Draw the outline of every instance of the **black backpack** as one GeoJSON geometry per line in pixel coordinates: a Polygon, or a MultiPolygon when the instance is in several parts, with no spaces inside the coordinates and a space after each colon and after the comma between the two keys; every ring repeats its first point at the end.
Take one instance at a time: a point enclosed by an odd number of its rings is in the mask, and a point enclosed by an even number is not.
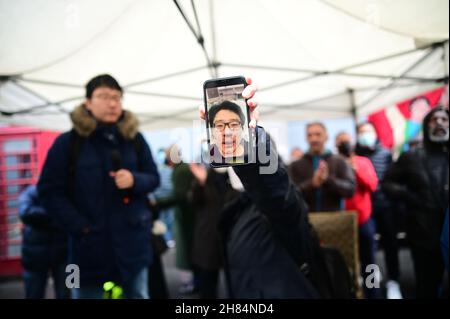
{"type": "MultiPolygon", "coordinates": [[[[319,293],[321,298],[328,299],[347,299],[354,298],[355,294],[352,283],[351,276],[344,258],[341,253],[337,248],[330,246],[323,246],[321,245],[317,234],[311,225],[311,229],[310,234],[311,244],[309,253],[303,251],[302,253],[308,265],[307,269],[308,269],[307,277],[312,283],[319,293]]],[[[301,272],[305,267],[304,263],[299,265],[301,272]]]]}
{"type": "Polygon", "coordinates": [[[320,298],[329,299],[348,299],[356,296],[352,282],[351,276],[345,261],[340,251],[334,247],[328,246],[322,246],[318,235],[306,217],[300,219],[298,227],[298,231],[302,235],[301,242],[296,244],[288,243],[281,237],[278,230],[274,232],[275,236],[286,250],[290,256],[294,259],[300,270],[316,289],[319,294],[320,298]]]}
{"type": "Polygon", "coordinates": [[[348,299],[356,297],[356,293],[352,281],[351,276],[344,258],[340,251],[336,248],[331,246],[322,246],[321,250],[325,265],[330,288],[330,297],[334,299],[348,299]]]}

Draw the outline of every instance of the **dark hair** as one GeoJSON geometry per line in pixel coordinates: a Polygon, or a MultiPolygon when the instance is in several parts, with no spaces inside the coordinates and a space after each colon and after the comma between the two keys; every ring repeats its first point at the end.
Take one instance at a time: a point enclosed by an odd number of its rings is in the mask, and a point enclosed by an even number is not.
{"type": "Polygon", "coordinates": [[[108,74],[103,74],[95,77],[90,80],[86,85],[86,98],[90,99],[91,98],[93,93],[97,88],[102,87],[108,87],[108,88],[117,90],[123,93],[123,90],[115,78],[108,74]]]}
{"type": "Polygon", "coordinates": [[[356,132],[359,133],[359,130],[364,126],[369,125],[373,127],[375,130],[375,127],[373,123],[369,121],[364,121],[366,122],[362,122],[358,124],[357,124],[356,128],[356,132]]]}
{"type": "Polygon", "coordinates": [[[306,129],[307,131],[310,127],[315,126],[319,126],[326,132],[327,132],[327,128],[326,127],[322,122],[317,121],[315,122],[311,122],[307,124],[306,129]]]}
{"type": "Polygon", "coordinates": [[[349,135],[350,137],[350,133],[346,131],[340,131],[335,135],[335,139],[336,139],[341,136],[344,135],[349,135]]]}
{"type": "Polygon", "coordinates": [[[433,115],[437,112],[441,111],[447,113],[447,116],[449,116],[449,109],[441,105],[438,105],[430,111],[428,113],[424,118],[423,121],[422,130],[423,136],[423,140],[425,147],[429,147],[432,143],[429,136],[429,127],[430,121],[433,115]]]}
{"type": "Polygon", "coordinates": [[[218,112],[222,110],[227,110],[232,112],[238,115],[240,119],[242,126],[245,122],[245,116],[240,106],[230,101],[227,100],[211,107],[208,113],[208,119],[210,127],[214,127],[214,120],[218,112]]]}

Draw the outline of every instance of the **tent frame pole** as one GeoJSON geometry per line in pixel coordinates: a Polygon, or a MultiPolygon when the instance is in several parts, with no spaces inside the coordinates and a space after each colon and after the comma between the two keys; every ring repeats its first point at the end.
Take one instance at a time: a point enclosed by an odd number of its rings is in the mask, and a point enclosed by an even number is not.
{"type": "Polygon", "coordinates": [[[449,83],[449,78],[448,69],[449,65],[448,64],[449,58],[447,54],[448,53],[446,48],[449,44],[448,40],[447,42],[443,42],[441,47],[443,51],[442,55],[444,71],[445,79],[446,77],[445,84],[448,85],[449,83]]]}
{"type": "MultiPolygon", "coordinates": [[[[397,53],[383,57],[363,62],[358,63],[334,70],[330,71],[326,71],[299,69],[279,68],[278,71],[296,71],[306,73],[314,73],[308,76],[280,83],[267,87],[260,89],[260,91],[266,91],[278,88],[297,83],[309,80],[317,77],[324,76],[332,74],[343,74],[347,70],[376,63],[395,58],[413,53],[418,51],[422,51],[431,48],[436,49],[434,48],[442,46],[442,43],[448,43],[448,40],[443,42],[433,43],[429,45],[414,49],[397,53]]],[[[429,81],[436,82],[441,81],[446,79],[437,79],[409,78],[412,80],[418,80],[427,82],[429,81]]],[[[265,68],[260,66],[243,65],[239,65],[241,67],[248,67],[265,68]]],[[[222,64],[225,66],[239,66],[236,64],[222,64]]],[[[383,78],[392,78],[392,76],[387,75],[383,78]]],[[[364,75],[365,74],[361,75],[368,77],[373,75],[368,74],[364,75]]],[[[268,69],[276,70],[278,68],[272,67],[268,69]]],[[[399,79],[403,79],[406,75],[402,75],[399,79]]],[[[348,74],[353,76],[357,76],[357,74],[348,74]]]]}
{"type": "Polygon", "coordinates": [[[358,122],[358,115],[356,102],[355,97],[355,90],[351,88],[348,88],[347,90],[351,108],[350,111],[352,118],[355,124],[358,122]]]}
{"type": "Polygon", "coordinates": [[[193,68],[184,70],[170,73],[155,77],[135,82],[129,83],[123,86],[124,89],[129,88],[131,87],[149,83],[168,79],[176,76],[183,75],[199,71],[205,69],[205,66],[200,66],[193,68]]]}
{"type": "MultiPolygon", "coordinates": [[[[305,73],[311,73],[310,75],[302,78],[278,84],[261,89],[260,91],[268,90],[331,74],[359,77],[363,77],[384,78],[392,80],[392,83],[384,87],[379,88],[379,92],[375,96],[371,98],[372,100],[384,91],[394,87],[397,80],[410,80],[425,83],[432,82],[439,83],[443,82],[448,84],[447,63],[447,52],[444,45],[448,45],[448,40],[441,42],[435,43],[422,47],[355,64],[331,71],[326,71],[265,66],[234,64],[230,63],[226,64],[222,64],[216,61],[217,55],[215,28],[213,31],[213,62],[210,60],[203,43],[183,13],[176,0],[174,0],[194,35],[203,49],[208,62],[208,67],[213,76],[218,76],[218,66],[241,67],[281,71],[305,73]],[[344,71],[351,69],[391,59],[423,50],[432,48],[431,52],[412,65],[409,69],[399,76],[368,74],[359,74],[344,71]],[[445,78],[431,78],[409,77],[406,75],[420,64],[437,49],[441,47],[444,51],[443,55],[445,72],[445,78]]],[[[42,108],[54,105],[59,107],[62,112],[67,112],[62,108],[61,103],[79,99],[84,97],[74,97],[54,102],[50,101],[24,86],[20,85],[19,81],[49,85],[81,88],[84,86],[66,83],[24,78],[20,75],[8,76],[4,75],[0,75],[1,81],[11,81],[47,103],[35,106],[25,109],[13,112],[0,111],[4,115],[10,115],[28,113],[32,112],[35,108],[42,108]]],[[[128,84],[124,86],[125,89],[134,86],[162,80],[184,74],[192,73],[205,68],[204,66],[194,68],[164,75],[128,84]]],[[[192,97],[136,91],[126,90],[128,93],[171,98],[193,100],[199,100],[192,97]]],[[[274,109],[265,113],[273,113],[277,109],[289,109],[302,106],[328,98],[326,97],[311,101],[288,105],[266,105],[274,109]]],[[[356,107],[359,108],[370,102],[366,102],[356,107]]],[[[359,89],[352,89],[353,94],[359,89]]],[[[212,3],[209,9],[213,12],[212,3]]],[[[331,110],[319,109],[322,111],[333,111],[331,110]]],[[[171,115],[170,118],[176,118],[176,116],[171,115]]],[[[211,24],[214,25],[212,17],[211,24]]]]}
{"type": "Polygon", "coordinates": [[[395,78],[414,81],[421,82],[434,82],[442,80],[441,78],[433,78],[413,77],[407,76],[401,77],[390,75],[377,74],[363,73],[356,73],[341,71],[332,71],[320,70],[300,69],[291,68],[275,67],[269,67],[254,65],[249,65],[229,63],[222,63],[223,66],[239,68],[247,68],[267,70],[280,71],[292,72],[301,73],[310,73],[316,76],[336,75],[340,75],[352,77],[374,78],[385,79],[391,79],[395,78]]]}
{"type": "Polygon", "coordinates": [[[212,38],[212,66],[214,69],[214,77],[217,78],[219,77],[219,68],[221,64],[218,62],[217,57],[217,47],[216,28],[214,20],[215,18],[215,13],[214,0],[210,0],[209,2],[210,16],[211,40],[212,38]]]}
{"type": "MultiPolygon", "coordinates": [[[[420,65],[425,61],[432,55],[435,53],[438,47],[437,46],[433,46],[428,53],[427,53],[418,60],[416,61],[410,66],[400,75],[400,79],[412,71],[420,65]]],[[[367,105],[378,97],[383,93],[385,89],[388,89],[394,85],[399,80],[397,79],[391,79],[391,83],[390,83],[383,87],[377,92],[373,95],[361,103],[356,107],[361,108],[367,105]]]]}
{"type": "MultiPolygon", "coordinates": [[[[14,79],[9,81],[10,82],[21,89],[44,102],[44,104],[39,105],[30,107],[17,111],[8,111],[0,110],[0,115],[5,116],[11,116],[19,114],[24,114],[32,112],[35,110],[45,108],[50,106],[54,106],[58,107],[58,111],[62,113],[69,113],[61,105],[62,101],[56,102],[52,102],[43,96],[32,90],[22,85],[15,80],[14,79]]],[[[73,98],[72,98],[68,100],[73,100],[73,98]]]]}

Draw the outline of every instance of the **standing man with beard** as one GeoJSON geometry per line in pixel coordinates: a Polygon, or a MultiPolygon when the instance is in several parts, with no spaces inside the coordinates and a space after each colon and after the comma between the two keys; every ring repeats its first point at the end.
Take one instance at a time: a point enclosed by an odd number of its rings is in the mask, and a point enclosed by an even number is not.
{"type": "Polygon", "coordinates": [[[449,166],[448,144],[449,138],[449,110],[438,106],[426,116],[423,122],[424,145],[420,148],[403,154],[399,159],[387,172],[383,184],[383,189],[393,200],[404,200],[407,205],[407,230],[412,252],[416,277],[416,289],[418,298],[438,298],[438,292],[444,273],[444,263],[440,248],[440,238],[449,198],[449,166]]]}

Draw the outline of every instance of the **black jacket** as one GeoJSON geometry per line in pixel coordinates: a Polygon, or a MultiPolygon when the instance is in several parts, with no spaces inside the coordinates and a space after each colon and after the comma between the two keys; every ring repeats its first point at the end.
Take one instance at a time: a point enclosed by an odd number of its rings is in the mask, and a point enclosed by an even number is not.
{"type": "Polygon", "coordinates": [[[449,166],[448,143],[432,143],[429,138],[428,131],[428,122],[435,111],[430,112],[424,120],[424,147],[402,154],[398,160],[387,172],[383,184],[383,190],[394,200],[405,200],[408,212],[407,219],[407,231],[410,242],[414,245],[430,251],[439,251],[440,247],[440,236],[448,203],[449,166]]]}
{"type": "Polygon", "coordinates": [[[309,153],[305,154],[302,158],[292,163],[289,168],[292,180],[297,186],[304,196],[310,212],[326,212],[339,211],[343,210],[342,203],[342,199],[351,197],[355,194],[356,184],[355,175],[353,171],[342,156],[338,155],[333,155],[328,152],[319,157],[328,164],[329,170],[329,176],[326,182],[319,188],[313,188],[312,181],[314,173],[314,161],[319,159],[309,153]]]}
{"type": "Polygon", "coordinates": [[[152,252],[150,244],[151,214],[147,202],[147,194],[159,186],[159,175],[149,147],[144,138],[138,131],[137,118],[131,113],[125,110],[120,120],[114,125],[99,124],[86,110],[83,104],[70,113],[74,130],[61,134],[55,141],[49,151],[38,184],[38,191],[44,207],[51,216],[69,235],[69,262],[79,265],[81,285],[102,283],[109,280],[121,279],[126,282],[138,271],[152,262],[152,252]],[[113,152],[118,152],[122,166],[133,174],[134,184],[131,189],[127,190],[130,201],[128,205],[123,202],[123,194],[114,183],[114,179],[109,176],[109,172],[117,169],[112,156],[113,152]],[[85,141],[81,144],[72,173],[70,173],[75,132],[80,136],[85,137],[85,141]],[[141,151],[137,152],[134,140],[138,141],[141,146],[141,151]],[[91,229],[87,235],[82,232],[85,227],[91,229]]]}
{"type": "Polygon", "coordinates": [[[218,173],[212,168],[208,170],[208,174],[205,185],[201,186],[199,183],[195,183],[192,194],[193,203],[196,210],[195,226],[194,230],[193,239],[192,260],[195,265],[203,269],[212,270],[217,270],[223,267],[222,248],[220,240],[220,236],[217,227],[221,211],[225,204],[239,196],[239,192],[235,190],[231,187],[227,173],[218,173]]]}
{"type": "Polygon", "coordinates": [[[290,183],[286,169],[279,158],[267,135],[262,128],[257,128],[257,147],[268,146],[271,150],[270,161],[272,165],[252,164],[234,167],[235,171],[244,185],[246,192],[235,201],[231,203],[223,210],[219,226],[225,243],[226,270],[231,298],[318,298],[316,291],[300,269],[297,262],[302,256],[298,255],[310,242],[306,208],[303,200],[294,186],[290,183]],[[260,172],[261,167],[267,169],[266,174],[260,172]]]}

